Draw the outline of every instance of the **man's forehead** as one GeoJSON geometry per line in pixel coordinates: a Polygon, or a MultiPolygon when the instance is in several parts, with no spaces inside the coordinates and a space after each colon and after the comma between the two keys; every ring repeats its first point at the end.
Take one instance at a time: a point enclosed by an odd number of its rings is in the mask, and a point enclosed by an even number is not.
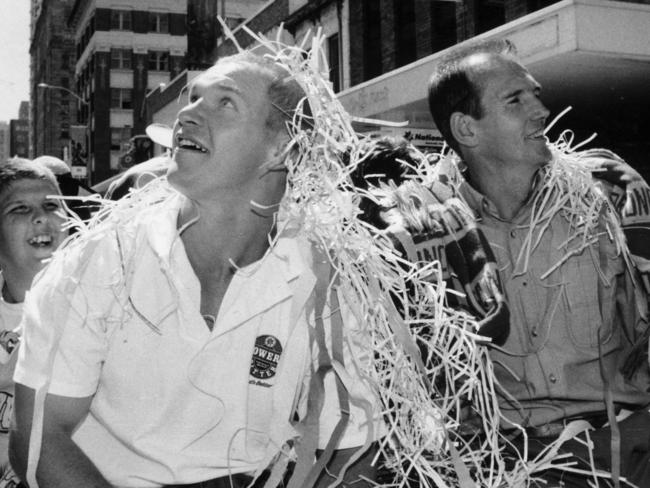
{"type": "Polygon", "coordinates": [[[470,75],[473,82],[484,89],[492,80],[504,78],[515,79],[526,79],[532,83],[538,85],[530,73],[524,66],[511,56],[487,53],[479,53],[468,57],[465,61],[470,69],[469,70],[470,75]]]}
{"type": "Polygon", "coordinates": [[[227,61],[218,63],[207,70],[194,80],[194,83],[202,82],[215,83],[220,87],[237,91],[251,87],[259,88],[270,84],[270,79],[267,73],[259,67],[248,63],[233,61],[227,61]]]}

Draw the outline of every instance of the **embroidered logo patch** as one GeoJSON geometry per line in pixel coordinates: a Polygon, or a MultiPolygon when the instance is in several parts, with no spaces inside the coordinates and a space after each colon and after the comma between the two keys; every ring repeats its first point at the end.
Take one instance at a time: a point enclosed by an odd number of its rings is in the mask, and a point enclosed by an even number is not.
{"type": "Polygon", "coordinates": [[[283,350],[279,340],[273,336],[269,335],[261,335],[256,338],[255,344],[251,361],[250,375],[261,380],[266,380],[275,376],[279,360],[283,350]]]}

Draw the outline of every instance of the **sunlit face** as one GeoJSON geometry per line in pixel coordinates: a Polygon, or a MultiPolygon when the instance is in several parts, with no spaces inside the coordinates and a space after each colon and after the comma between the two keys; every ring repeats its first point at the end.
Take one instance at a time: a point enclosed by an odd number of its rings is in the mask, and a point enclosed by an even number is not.
{"type": "Polygon", "coordinates": [[[259,67],[234,62],[224,62],[213,67],[194,80],[189,88],[188,103],[179,113],[174,128],[173,161],[168,172],[169,182],[186,196],[195,199],[209,198],[224,189],[239,189],[243,193],[260,178],[260,166],[268,160],[276,145],[278,133],[267,126],[267,120],[272,107],[268,98],[269,76],[259,67]]]}
{"type": "Polygon", "coordinates": [[[551,155],[544,132],[546,119],[550,113],[539,99],[541,87],[524,67],[515,61],[505,57],[480,55],[472,61],[480,66],[473,80],[482,86],[481,104],[483,111],[483,116],[475,122],[478,138],[476,152],[482,160],[486,160],[505,168],[526,165],[535,168],[543,165],[551,159],[551,155]]]}
{"type": "Polygon", "coordinates": [[[5,269],[10,269],[22,272],[36,272],[43,266],[43,260],[49,258],[65,237],[62,227],[63,219],[60,202],[51,196],[59,193],[51,182],[41,179],[22,179],[14,182],[0,194],[0,268],[5,269]]]}

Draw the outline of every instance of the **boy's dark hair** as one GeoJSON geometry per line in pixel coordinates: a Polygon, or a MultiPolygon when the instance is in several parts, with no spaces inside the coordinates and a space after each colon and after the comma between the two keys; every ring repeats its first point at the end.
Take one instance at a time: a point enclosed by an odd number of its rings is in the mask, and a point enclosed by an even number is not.
{"type": "Polygon", "coordinates": [[[453,51],[448,55],[442,58],[430,78],[428,88],[428,101],[431,114],[438,129],[449,146],[459,154],[459,145],[451,133],[450,124],[450,117],[455,112],[460,112],[478,119],[483,116],[483,110],[481,105],[482,87],[476,83],[472,81],[473,67],[468,65],[466,61],[470,56],[478,54],[495,54],[515,57],[516,49],[513,43],[506,39],[499,39],[470,44],[465,47],[453,51]]]}
{"type": "Polygon", "coordinates": [[[270,82],[268,88],[268,95],[270,103],[275,109],[271,111],[266,123],[271,128],[279,131],[285,129],[287,122],[292,120],[298,108],[302,102],[303,128],[307,128],[305,117],[311,117],[311,112],[305,92],[289,71],[269,58],[247,51],[219,59],[215,65],[227,63],[237,63],[253,65],[267,71],[270,76],[270,82]]]}
{"type": "Polygon", "coordinates": [[[388,183],[392,181],[398,186],[410,174],[414,173],[413,168],[417,167],[419,163],[415,148],[405,139],[398,137],[382,136],[368,138],[362,141],[363,147],[363,159],[351,174],[351,178],[354,185],[359,188],[366,189],[370,186],[377,186],[381,183],[388,183]]]}
{"type": "MultiPolygon", "coordinates": [[[[405,138],[383,136],[375,138],[371,137],[362,141],[363,147],[363,159],[350,175],[353,185],[358,188],[366,190],[372,187],[379,187],[381,183],[388,184],[392,182],[397,186],[409,179],[409,175],[415,174],[415,168],[420,164],[419,155],[414,147],[405,138]]],[[[358,218],[380,229],[384,229],[387,225],[381,218],[382,209],[370,197],[362,196],[359,206],[361,212],[358,218]]]]}
{"type": "Polygon", "coordinates": [[[39,163],[23,158],[13,157],[0,165],[0,194],[7,190],[14,182],[25,179],[44,180],[52,184],[58,193],[61,193],[55,176],[50,169],[39,163]]]}

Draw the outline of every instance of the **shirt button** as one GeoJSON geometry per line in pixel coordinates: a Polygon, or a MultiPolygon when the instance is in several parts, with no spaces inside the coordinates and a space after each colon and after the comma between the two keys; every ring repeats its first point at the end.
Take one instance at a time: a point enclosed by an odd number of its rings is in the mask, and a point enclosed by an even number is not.
{"type": "Polygon", "coordinates": [[[511,238],[515,238],[516,235],[515,230],[511,230],[510,233],[511,238]]]}
{"type": "Polygon", "coordinates": [[[538,335],[538,333],[537,328],[533,328],[531,332],[531,334],[533,337],[537,337],[538,335]]]}
{"type": "Polygon", "coordinates": [[[552,375],[549,375],[549,379],[551,382],[552,383],[556,383],[557,381],[557,379],[555,375],[554,374],[550,374],[552,375]]]}

